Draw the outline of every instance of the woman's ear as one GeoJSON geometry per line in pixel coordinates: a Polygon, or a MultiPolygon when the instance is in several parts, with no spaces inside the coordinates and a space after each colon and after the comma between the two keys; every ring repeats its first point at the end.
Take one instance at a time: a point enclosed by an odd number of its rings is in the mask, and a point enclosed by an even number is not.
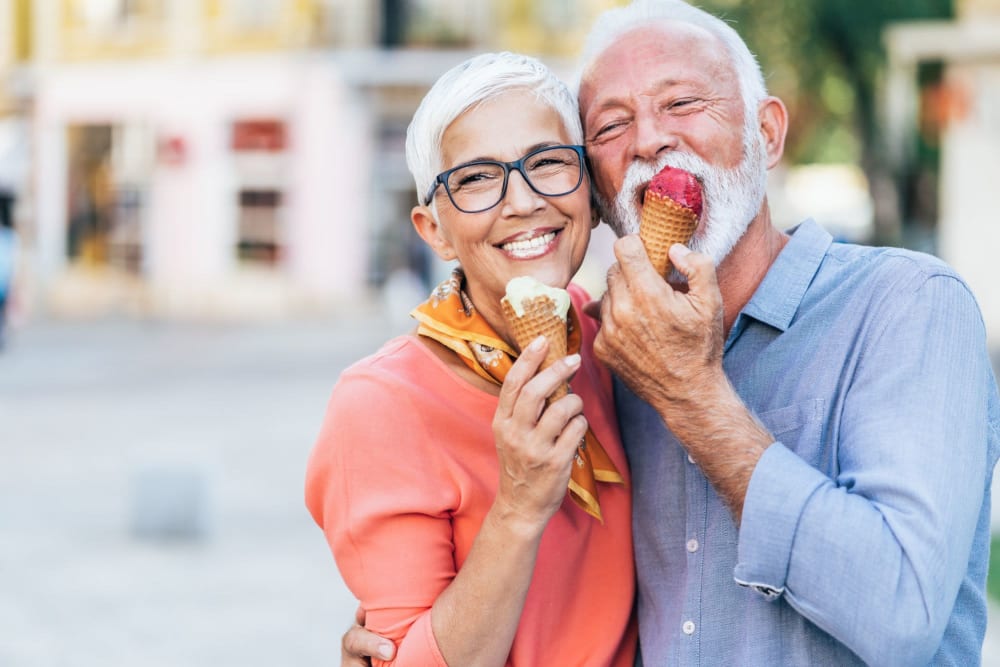
{"type": "Polygon", "coordinates": [[[595,229],[601,222],[600,211],[597,200],[597,195],[593,183],[590,179],[590,170],[589,161],[588,159],[586,176],[589,189],[589,195],[591,222],[591,229],[595,229]]]}
{"type": "Polygon", "coordinates": [[[411,221],[418,235],[426,242],[439,258],[445,261],[450,261],[456,259],[456,253],[444,230],[431,209],[426,206],[418,205],[411,210],[411,221]]]}

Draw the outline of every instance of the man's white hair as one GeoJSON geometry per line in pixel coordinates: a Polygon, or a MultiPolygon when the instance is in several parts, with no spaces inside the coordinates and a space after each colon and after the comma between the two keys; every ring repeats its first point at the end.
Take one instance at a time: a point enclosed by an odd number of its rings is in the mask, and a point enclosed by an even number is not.
{"type": "Polygon", "coordinates": [[[525,90],[533,93],[540,102],[558,112],[572,144],[583,144],[583,133],[575,97],[566,85],[551,72],[541,61],[528,56],[506,52],[478,55],[456,66],[441,76],[422,100],[407,130],[406,145],[406,161],[415,183],[420,204],[438,174],[443,170],[442,143],[446,129],[464,112],[510,90],[525,90]]]}
{"type": "Polygon", "coordinates": [[[682,0],[634,0],[630,5],[606,11],[597,18],[586,40],[580,64],[580,83],[585,80],[589,70],[604,52],[626,34],[641,28],[654,26],[659,23],[676,22],[686,23],[702,28],[718,38],[728,51],[737,75],[746,113],[751,117],[756,117],[758,104],[767,96],[766,84],[758,62],[738,33],[727,23],[715,16],[682,0]]]}
{"type": "MultiPolygon", "coordinates": [[[[637,193],[666,164],[692,172],[702,181],[705,197],[704,223],[689,244],[692,249],[709,254],[717,265],[731,252],[760,208],[766,193],[767,155],[760,133],[758,107],[767,96],[762,72],[755,58],[739,35],[724,21],[681,0],[634,0],[629,6],[608,11],[599,16],[586,42],[581,63],[581,83],[586,80],[588,72],[607,49],[637,29],[680,23],[696,26],[719,39],[728,53],[737,78],[744,105],[742,137],[742,159],[735,169],[716,168],[693,154],[672,151],[661,156],[656,161],[633,160],[617,193],[610,198],[595,190],[595,198],[602,216],[618,235],[638,232],[640,212],[636,209],[637,193]]],[[[675,279],[683,278],[675,272],[675,279]]]]}

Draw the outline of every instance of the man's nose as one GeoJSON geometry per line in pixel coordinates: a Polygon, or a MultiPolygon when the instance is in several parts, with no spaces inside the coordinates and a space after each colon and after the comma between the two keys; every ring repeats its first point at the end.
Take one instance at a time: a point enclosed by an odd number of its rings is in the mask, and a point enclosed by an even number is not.
{"type": "Polygon", "coordinates": [[[638,115],[635,120],[636,132],[635,136],[634,151],[636,157],[646,160],[655,160],[663,151],[676,149],[678,143],[678,139],[675,133],[671,130],[668,120],[651,109],[638,115]]]}

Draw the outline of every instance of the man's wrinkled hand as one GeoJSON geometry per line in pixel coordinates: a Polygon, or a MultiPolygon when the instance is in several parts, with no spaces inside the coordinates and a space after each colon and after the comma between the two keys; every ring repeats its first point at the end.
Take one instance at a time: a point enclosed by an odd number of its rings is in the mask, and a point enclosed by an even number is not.
{"type": "Polygon", "coordinates": [[[595,354],[638,395],[663,414],[671,408],[684,404],[705,382],[717,377],[724,379],[721,365],[723,341],[723,323],[722,300],[713,263],[709,257],[676,243],[670,250],[672,264],[688,280],[688,291],[682,291],[671,286],[653,268],[639,238],[633,234],[615,242],[616,264],[608,271],[608,289],[601,306],[601,328],[594,344],[595,354]]]}
{"type": "Polygon", "coordinates": [[[365,622],[366,614],[362,607],[358,607],[355,616],[355,623],[344,635],[342,639],[342,646],[341,667],[367,667],[371,665],[370,657],[376,657],[382,660],[391,660],[395,654],[395,646],[391,641],[373,633],[363,627],[365,622]]]}

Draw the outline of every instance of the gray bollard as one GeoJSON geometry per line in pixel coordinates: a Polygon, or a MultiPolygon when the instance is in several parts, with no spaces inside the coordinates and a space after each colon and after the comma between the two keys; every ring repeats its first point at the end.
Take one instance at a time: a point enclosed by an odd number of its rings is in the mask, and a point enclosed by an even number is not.
{"type": "Polygon", "coordinates": [[[146,465],[133,474],[131,531],[134,537],[141,539],[164,540],[199,541],[210,537],[212,508],[210,475],[204,467],[193,464],[172,464],[146,465]]]}

